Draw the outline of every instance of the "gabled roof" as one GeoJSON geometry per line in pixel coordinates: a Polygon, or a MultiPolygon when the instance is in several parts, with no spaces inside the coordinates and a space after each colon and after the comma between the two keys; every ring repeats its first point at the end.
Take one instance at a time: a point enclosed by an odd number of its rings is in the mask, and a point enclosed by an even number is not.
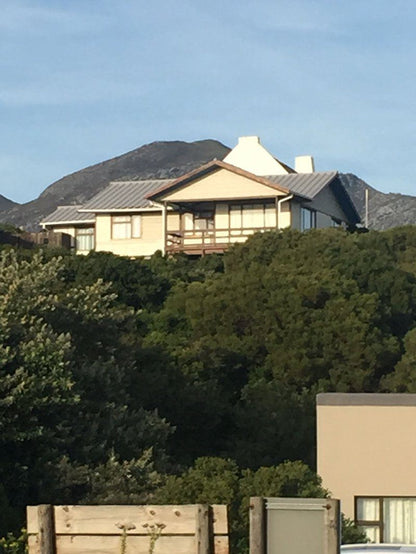
{"type": "Polygon", "coordinates": [[[308,198],[312,199],[338,175],[337,171],[330,171],[326,172],[319,172],[300,174],[276,175],[266,176],[267,179],[274,183],[288,188],[292,194],[299,194],[308,198]]]}
{"type": "Polygon", "coordinates": [[[95,213],[122,210],[151,208],[153,203],[146,197],[161,187],[172,182],[172,180],[155,180],[121,181],[115,181],[110,183],[108,187],[101,191],[82,206],[81,212],[91,212],[95,213]]]}
{"type": "Polygon", "coordinates": [[[361,219],[356,208],[341,182],[337,171],[330,171],[328,172],[317,172],[305,174],[296,174],[272,176],[266,177],[271,181],[280,185],[286,186],[293,194],[302,195],[312,200],[326,187],[329,186],[351,224],[356,224],[360,223],[361,219]]]}
{"type": "Polygon", "coordinates": [[[41,225],[64,224],[93,223],[96,221],[93,215],[89,213],[80,213],[79,210],[83,206],[79,205],[67,205],[65,206],[58,206],[54,212],[44,218],[40,223],[41,225]]]}
{"type": "Polygon", "coordinates": [[[254,174],[225,162],[217,160],[214,160],[172,181],[152,192],[148,193],[147,198],[154,200],[156,200],[168,192],[172,192],[185,186],[196,179],[203,177],[219,169],[225,169],[231,172],[247,178],[251,180],[269,187],[285,194],[289,194],[290,191],[285,186],[271,182],[268,178],[258,176],[254,174]]]}

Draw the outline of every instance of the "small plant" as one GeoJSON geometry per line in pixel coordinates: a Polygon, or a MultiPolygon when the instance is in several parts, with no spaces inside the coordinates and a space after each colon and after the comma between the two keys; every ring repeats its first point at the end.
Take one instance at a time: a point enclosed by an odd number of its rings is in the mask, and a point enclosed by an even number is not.
{"type": "Polygon", "coordinates": [[[150,537],[149,548],[149,554],[153,554],[154,552],[155,545],[160,536],[162,532],[166,527],[166,525],[162,523],[160,523],[150,524],[146,523],[142,525],[147,531],[150,537]]]}
{"type": "Polygon", "coordinates": [[[0,554],[28,554],[27,539],[27,533],[25,529],[22,528],[21,535],[16,537],[11,533],[7,533],[6,537],[0,538],[0,554]]]}
{"type": "Polygon", "coordinates": [[[126,554],[127,533],[128,529],[129,530],[135,529],[135,525],[131,523],[127,523],[129,524],[117,524],[117,527],[122,530],[121,540],[120,549],[120,554],[126,554]]]}

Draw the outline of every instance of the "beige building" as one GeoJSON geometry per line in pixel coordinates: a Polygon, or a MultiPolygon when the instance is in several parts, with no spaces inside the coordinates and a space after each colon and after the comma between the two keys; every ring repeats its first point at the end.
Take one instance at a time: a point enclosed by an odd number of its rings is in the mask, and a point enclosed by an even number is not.
{"type": "Polygon", "coordinates": [[[74,205],[70,206],[58,206],[56,210],[41,222],[42,227],[46,230],[50,230],[68,236],[71,247],[81,254],[87,253],[94,249],[95,245],[94,241],[95,237],[95,218],[94,214],[88,213],[81,213],[79,210],[83,207],[80,205],[74,205]]]}
{"type": "MultiPolygon", "coordinates": [[[[308,156],[298,157],[295,162],[296,171],[272,156],[260,143],[258,137],[241,137],[236,147],[221,161],[215,160],[175,180],[118,181],[112,183],[77,210],[83,217],[95,220],[94,247],[96,251],[107,251],[126,256],[148,256],[159,250],[165,253],[181,252],[198,255],[214,252],[223,252],[232,244],[245,241],[253,233],[286,228],[303,230],[341,225],[356,225],[360,220],[357,211],[341,183],[337,172],[315,172],[312,158],[308,156]]],[[[63,219],[58,222],[50,216],[41,223],[46,229],[65,228],[67,222],[63,219]]]]}
{"type": "Polygon", "coordinates": [[[317,395],[317,470],[323,481],[323,485],[330,490],[332,496],[341,500],[341,510],[363,528],[372,542],[403,543],[416,544],[416,473],[414,465],[416,461],[416,394],[359,394],[325,393],[317,395]]]}

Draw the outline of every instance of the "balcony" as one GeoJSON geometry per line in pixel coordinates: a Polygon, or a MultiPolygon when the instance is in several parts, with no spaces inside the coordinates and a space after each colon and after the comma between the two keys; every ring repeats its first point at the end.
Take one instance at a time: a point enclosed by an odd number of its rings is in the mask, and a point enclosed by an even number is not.
{"type": "Polygon", "coordinates": [[[180,252],[188,254],[202,255],[210,253],[222,253],[228,249],[232,244],[245,242],[249,237],[255,233],[260,232],[275,231],[276,227],[258,228],[225,229],[212,229],[176,231],[168,231],[166,241],[166,252],[171,254],[180,252]]]}

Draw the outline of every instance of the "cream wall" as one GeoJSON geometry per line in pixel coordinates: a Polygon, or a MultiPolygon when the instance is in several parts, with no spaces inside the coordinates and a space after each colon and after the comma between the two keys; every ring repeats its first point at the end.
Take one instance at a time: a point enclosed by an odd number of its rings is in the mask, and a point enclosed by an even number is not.
{"type": "Polygon", "coordinates": [[[141,237],[128,239],[112,239],[111,232],[111,214],[96,214],[96,244],[95,249],[98,251],[105,251],[124,256],[151,256],[155,251],[163,249],[162,222],[162,214],[158,212],[151,212],[147,213],[141,213],[141,237]]]}
{"type": "Polygon", "coordinates": [[[219,169],[195,181],[190,184],[167,195],[162,199],[168,201],[209,201],[232,199],[236,201],[240,199],[267,198],[271,198],[284,195],[284,193],[240,175],[224,169],[219,169]]]}
{"type": "Polygon", "coordinates": [[[75,227],[71,226],[66,226],[68,227],[62,226],[57,226],[49,225],[45,227],[57,233],[64,233],[70,235],[71,237],[75,237],[75,227]]]}
{"type": "Polygon", "coordinates": [[[344,394],[334,393],[332,394],[318,394],[317,399],[317,470],[323,481],[323,486],[330,490],[333,497],[341,500],[341,509],[347,517],[354,518],[354,496],[416,496],[416,472],[414,468],[416,460],[416,394],[344,394]]]}

